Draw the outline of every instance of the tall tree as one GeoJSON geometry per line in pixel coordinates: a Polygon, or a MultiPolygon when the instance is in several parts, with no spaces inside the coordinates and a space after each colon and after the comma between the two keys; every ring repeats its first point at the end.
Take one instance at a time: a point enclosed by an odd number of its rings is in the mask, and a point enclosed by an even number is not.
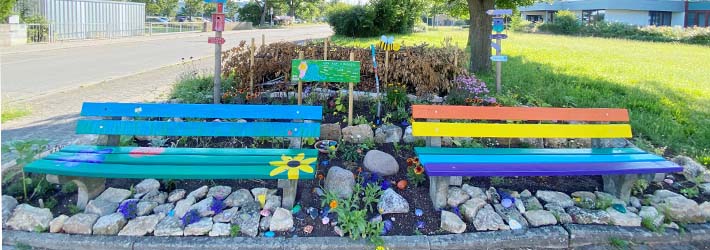
{"type": "Polygon", "coordinates": [[[12,9],[15,4],[15,0],[2,0],[4,1],[0,1],[0,23],[6,23],[8,22],[8,18],[12,13],[12,9]]]}
{"type": "Polygon", "coordinates": [[[184,5],[181,11],[182,14],[186,16],[195,16],[203,13],[205,4],[204,4],[203,0],[184,0],[184,5]]]}

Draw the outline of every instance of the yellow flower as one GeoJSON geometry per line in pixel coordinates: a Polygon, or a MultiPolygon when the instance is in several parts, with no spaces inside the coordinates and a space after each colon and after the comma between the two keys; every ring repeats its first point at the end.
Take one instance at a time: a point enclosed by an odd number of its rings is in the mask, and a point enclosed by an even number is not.
{"type": "Polygon", "coordinates": [[[310,165],[318,159],[316,158],[311,158],[305,159],[305,153],[301,153],[296,156],[292,157],[284,155],[281,156],[281,161],[273,161],[269,162],[270,165],[276,167],[270,172],[270,176],[275,176],[284,172],[288,170],[288,179],[299,179],[299,172],[302,171],[306,173],[313,173],[314,169],[310,165]]]}
{"type": "Polygon", "coordinates": [[[378,246],[377,245],[376,250],[385,250],[385,247],[383,246],[378,246]]]}

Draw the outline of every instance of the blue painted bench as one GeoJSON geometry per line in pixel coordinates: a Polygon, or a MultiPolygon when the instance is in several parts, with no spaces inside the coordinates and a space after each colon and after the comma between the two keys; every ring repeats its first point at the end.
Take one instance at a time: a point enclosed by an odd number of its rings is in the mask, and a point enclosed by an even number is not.
{"type": "Polygon", "coordinates": [[[295,200],[298,179],[314,179],[318,151],[314,149],[300,149],[301,137],[320,137],[320,121],[322,117],[322,106],[268,105],[186,104],[110,103],[84,103],[76,130],[77,134],[100,134],[98,145],[72,145],[25,166],[25,171],[46,174],[50,182],[62,184],[73,180],[79,187],[78,207],[84,208],[87,202],[104,190],[105,178],[207,179],[279,179],[278,187],[283,189],[283,207],[291,208],[295,200]],[[134,136],[174,136],[187,137],[194,136],[217,137],[285,137],[291,140],[291,149],[230,148],[176,148],[154,147],[122,147],[118,145],[121,135],[134,136]],[[179,117],[186,121],[173,121],[179,117]]]}
{"type": "Polygon", "coordinates": [[[654,155],[637,148],[601,148],[603,141],[615,138],[628,138],[632,136],[628,113],[626,109],[540,108],[413,105],[413,118],[419,120],[413,123],[413,135],[417,137],[426,137],[428,147],[416,147],[415,151],[430,178],[430,194],[436,208],[443,208],[446,204],[446,193],[452,177],[469,176],[549,176],[602,175],[604,182],[604,190],[617,196],[624,200],[628,200],[632,184],[640,178],[651,179],[655,173],[676,172],[682,171],[682,167],[659,156],[654,155]],[[441,137],[508,138],[592,138],[592,148],[575,149],[491,148],[441,148],[441,137]],[[583,124],[579,122],[592,122],[595,124],[583,124]]]}

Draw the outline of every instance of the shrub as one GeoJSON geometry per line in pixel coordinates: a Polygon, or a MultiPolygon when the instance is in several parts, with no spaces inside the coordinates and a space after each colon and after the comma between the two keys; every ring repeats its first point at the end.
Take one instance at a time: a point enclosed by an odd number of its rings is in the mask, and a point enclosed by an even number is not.
{"type": "Polygon", "coordinates": [[[374,0],[369,5],[363,6],[335,6],[328,14],[328,22],[333,28],[336,34],[354,37],[369,37],[389,33],[411,33],[419,20],[419,15],[423,9],[422,2],[417,0],[374,0]]]}
{"type": "Polygon", "coordinates": [[[252,1],[251,1],[245,5],[238,10],[238,14],[240,21],[244,21],[251,22],[255,26],[260,24],[261,10],[260,6],[256,3],[252,1]]]}
{"type": "MultiPolygon", "coordinates": [[[[183,75],[179,81],[173,87],[170,94],[170,99],[179,99],[186,103],[213,103],[213,98],[214,80],[213,76],[207,75],[201,75],[194,73],[183,75]]],[[[235,84],[235,78],[227,77],[222,79],[221,85],[223,94],[227,90],[234,88],[235,84]]]]}
{"type": "Polygon", "coordinates": [[[548,31],[553,33],[564,34],[578,34],[581,28],[581,25],[576,16],[573,12],[569,11],[559,11],[555,16],[554,22],[550,23],[545,23],[539,27],[544,31],[548,31]]]}
{"type": "Polygon", "coordinates": [[[333,28],[335,33],[337,34],[354,37],[367,37],[379,34],[374,25],[374,13],[364,6],[350,6],[352,7],[339,8],[335,9],[328,14],[328,22],[333,28]]]}

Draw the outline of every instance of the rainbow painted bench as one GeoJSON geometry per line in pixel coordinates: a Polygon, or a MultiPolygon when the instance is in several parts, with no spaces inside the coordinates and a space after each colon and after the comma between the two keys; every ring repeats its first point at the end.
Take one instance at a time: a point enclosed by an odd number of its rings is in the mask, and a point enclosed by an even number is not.
{"type": "Polygon", "coordinates": [[[75,182],[79,189],[78,207],[84,208],[88,200],[104,191],[105,178],[207,179],[278,179],[278,187],[283,189],[282,207],[291,208],[295,200],[297,181],[301,179],[314,179],[318,151],[314,149],[300,149],[300,138],[320,136],[320,121],[322,117],[322,106],[270,105],[186,104],[107,103],[83,103],[81,117],[98,117],[98,119],[80,119],[77,124],[77,134],[100,134],[98,145],[72,145],[25,166],[25,172],[46,173],[48,181],[61,184],[71,181],[75,182]],[[176,148],[154,147],[118,147],[121,135],[135,136],[270,137],[288,137],[293,148],[287,149],[236,148],[176,148]],[[183,121],[173,121],[180,117],[183,121]]]}
{"type": "Polygon", "coordinates": [[[413,123],[413,135],[417,137],[426,137],[427,147],[416,147],[415,151],[430,178],[430,195],[436,208],[446,207],[446,196],[451,177],[470,176],[551,176],[602,175],[604,183],[604,190],[628,201],[632,184],[640,178],[651,179],[657,173],[682,171],[681,167],[659,156],[654,155],[637,148],[601,148],[602,140],[632,137],[630,124],[623,124],[630,120],[626,109],[551,108],[495,107],[451,106],[431,105],[413,105],[413,118],[418,120],[413,123]],[[592,138],[592,148],[575,149],[557,148],[553,149],[523,148],[441,148],[441,137],[508,138],[592,138]],[[581,124],[581,122],[592,122],[596,124],[581,124]]]}

